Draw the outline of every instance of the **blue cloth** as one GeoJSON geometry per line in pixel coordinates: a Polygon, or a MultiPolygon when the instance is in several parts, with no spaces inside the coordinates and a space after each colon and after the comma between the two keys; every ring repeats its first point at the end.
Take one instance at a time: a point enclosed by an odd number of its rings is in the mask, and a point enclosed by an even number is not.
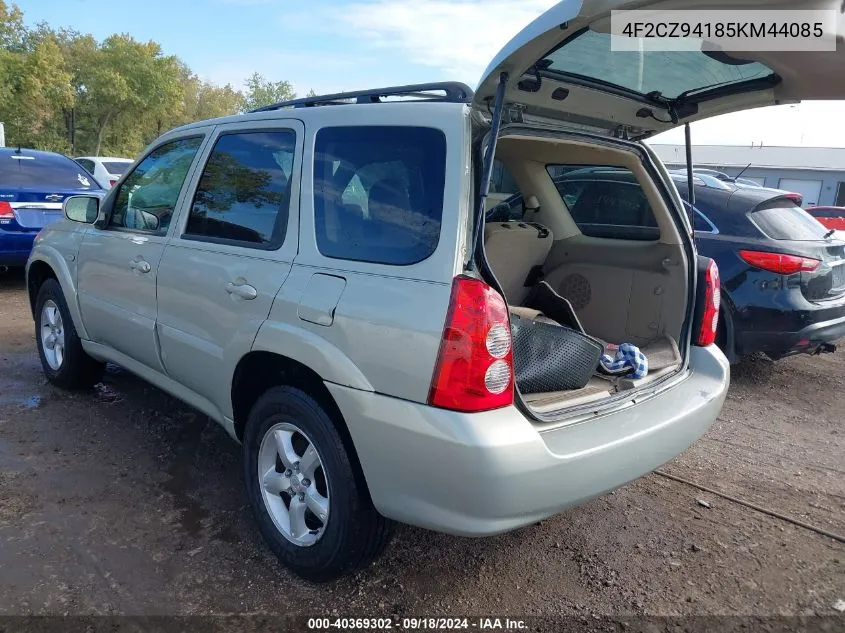
{"type": "Polygon", "coordinates": [[[628,368],[634,370],[627,375],[633,378],[642,378],[646,376],[648,372],[648,362],[646,356],[641,352],[639,348],[629,343],[624,343],[619,346],[614,358],[606,354],[601,357],[600,362],[605,369],[611,372],[617,372],[623,369],[628,368]]]}

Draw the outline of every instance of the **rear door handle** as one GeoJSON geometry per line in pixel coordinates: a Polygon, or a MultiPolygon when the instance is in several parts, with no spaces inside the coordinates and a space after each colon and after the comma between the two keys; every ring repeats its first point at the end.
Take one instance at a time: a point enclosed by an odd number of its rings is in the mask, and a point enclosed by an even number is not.
{"type": "Polygon", "coordinates": [[[151,265],[147,262],[142,259],[140,260],[131,260],[129,265],[131,269],[135,270],[141,273],[149,273],[151,270],[151,265]]]}
{"type": "Polygon", "coordinates": [[[258,295],[256,288],[246,283],[238,284],[230,282],[226,286],[227,293],[237,296],[245,300],[254,300],[258,295]]]}

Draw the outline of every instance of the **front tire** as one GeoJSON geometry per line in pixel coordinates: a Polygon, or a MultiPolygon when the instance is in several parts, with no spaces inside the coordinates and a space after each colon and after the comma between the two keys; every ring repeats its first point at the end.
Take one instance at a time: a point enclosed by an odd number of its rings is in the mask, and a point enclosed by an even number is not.
{"type": "Polygon", "coordinates": [[[253,406],[244,433],[244,470],[247,495],[262,536],[281,563],[303,578],[316,582],[330,581],[367,565],[381,553],[391,538],[392,523],[377,513],[362,482],[357,478],[343,442],[330,416],[318,402],[305,392],[289,385],[269,389],[253,406]]]}
{"type": "Polygon", "coordinates": [[[84,350],[70,314],[59,282],[54,279],[48,279],[40,286],[35,305],[36,340],[43,371],[50,382],[63,389],[82,389],[91,387],[102,379],[104,364],[90,357],[84,350]]]}

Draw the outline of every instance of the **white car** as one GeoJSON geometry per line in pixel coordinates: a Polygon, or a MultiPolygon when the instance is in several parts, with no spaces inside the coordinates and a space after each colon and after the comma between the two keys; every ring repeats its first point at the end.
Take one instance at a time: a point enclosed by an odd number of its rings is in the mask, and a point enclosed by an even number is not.
{"type": "Polygon", "coordinates": [[[111,188],[129,168],[134,161],[133,159],[114,157],[97,157],[90,156],[86,157],[77,157],[74,160],[94,176],[99,185],[106,189],[111,188]]]}

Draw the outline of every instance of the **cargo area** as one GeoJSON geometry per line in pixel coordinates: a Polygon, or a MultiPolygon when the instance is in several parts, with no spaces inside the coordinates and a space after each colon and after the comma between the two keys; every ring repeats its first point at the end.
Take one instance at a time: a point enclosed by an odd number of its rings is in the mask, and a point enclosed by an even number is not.
{"type": "MultiPolygon", "coordinates": [[[[688,264],[681,233],[660,189],[645,168],[640,155],[631,149],[562,138],[550,138],[516,132],[503,134],[498,143],[495,168],[484,231],[485,258],[504,292],[513,319],[528,320],[578,329],[602,347],[602,353],[615,358],[617,347],[625,343],[635,346],[647,360],[648,370],[644,376],[632,377],[632,369],[607,374],[599,364],[583,385],[550,391],[520,391],[523,401],[539,414],[560,414],[571,408],[600,402],[621,393],[636,390],[676,372],[683,365],[683,349],[678,345],[688,310],[688,264]],[[553,292],[575,316],[574,320],[561,317],[547,300],[553,292]],[[537,290],[541,284],[545,286],[540,301],[537,290]]],[[[571,360],[564,352],[549,368],[550,373],[567,372],[571,360]]],[[[515,346],[515,363],[518,367],[520,348],[515,346]]]]}

